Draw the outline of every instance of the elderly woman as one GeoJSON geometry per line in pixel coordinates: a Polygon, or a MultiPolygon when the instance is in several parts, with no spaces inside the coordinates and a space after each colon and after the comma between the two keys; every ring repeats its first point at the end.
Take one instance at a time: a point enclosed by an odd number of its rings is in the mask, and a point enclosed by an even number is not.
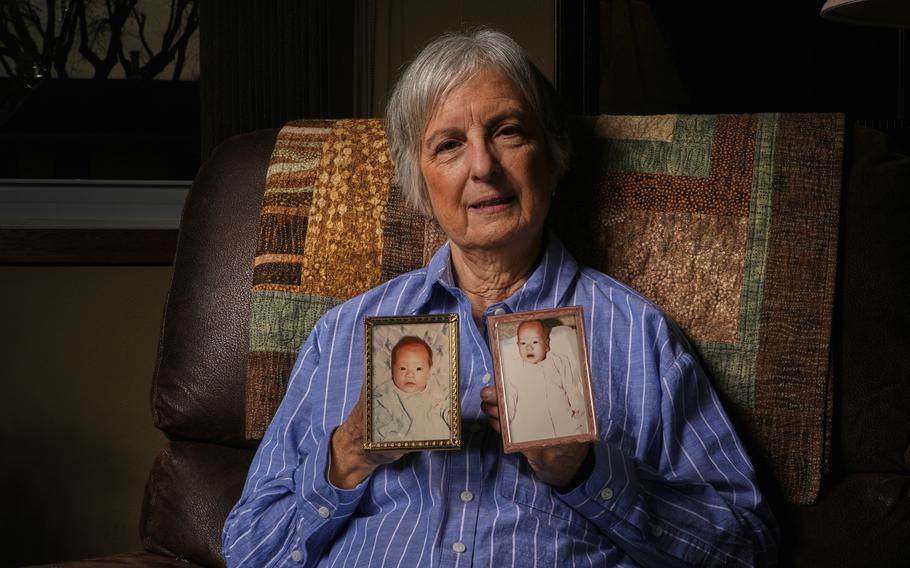
{"type": "Polygon", "coordinates": [[[753,468],[685,339],[660,310],[634,291],[603,274],[581,265],[544,226],[555,188],[568,162],[569,142],[554,92],[515,42],[499,32],[484,29],[465,34],[443,36],[426,47],[404,73],[388,104],[387,131],[398,181],[417,209],[435,218],[449,239],[426,268],[405,274],[333,309],[318,323],[301,350],[282,403],[259,448],[241,498],[226,520],[223,549],[229,566],[493,566],[656,566],[733,564],[768,566],[776,561],[775,523],[756,486],[753,468]],[[485,325],[487,315],[582,304],[589,330],[591,369],[601,441],[503,455],[496,394],[491,384],[492,363],[485,325]],[[460,360],[464,448],[456,452],[367,453],[362,448],[363,318],[374,315],[454,313],[461,315],[460,360]]]}

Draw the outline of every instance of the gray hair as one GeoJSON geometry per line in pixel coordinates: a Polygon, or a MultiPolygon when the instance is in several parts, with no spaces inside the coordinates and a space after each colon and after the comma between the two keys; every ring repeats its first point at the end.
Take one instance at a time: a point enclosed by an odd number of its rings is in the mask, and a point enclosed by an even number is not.
{"type": "Polygon", "coordinates": [[[432,216],[427,188],[420,169],[420,146],[425,129],[437,104],[453,89],[483,69],[493,69],[501,72],[512,81],[522,94],[542,127],[547,147],[558,179],[566,171],[571,153],[571,142],[567,130],[565,114],[554,88],[529,59],[526,53],[512,38],[501,32],[487,28],[478,28],[462,33],[445,33],[427,45],[408,66],[391,94],[386,111],[386,132],[395,169],[392,183],[399,186],[408,203],[427,216],[432,216]]]}

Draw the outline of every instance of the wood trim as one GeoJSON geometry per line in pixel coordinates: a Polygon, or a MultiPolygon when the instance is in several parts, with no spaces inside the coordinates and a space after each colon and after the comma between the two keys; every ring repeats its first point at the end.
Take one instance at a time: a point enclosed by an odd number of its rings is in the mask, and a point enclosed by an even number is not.
{"type": "Polygon", "coordinates": [[[0,179],[0,229],[162,229],[177,230],[180,224],[181,213],[192,183],[187,180],[112,180],[49,179],[0,179]]]}
{"type": "Polygon", "coordinates": [[[60,264],[75,265],[109,265],[113,264],[136,265],[172,265],[177,244],[178,230],[98,229],[0,229],[0,264],[11,265],[56,265],[60,264]]]}

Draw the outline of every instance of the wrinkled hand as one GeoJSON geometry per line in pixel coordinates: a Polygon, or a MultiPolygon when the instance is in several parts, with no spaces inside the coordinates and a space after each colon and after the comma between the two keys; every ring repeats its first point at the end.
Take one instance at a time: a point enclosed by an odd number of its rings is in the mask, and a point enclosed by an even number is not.
{"type": "MultiPolygon", "coordinates": [[[[590,443],[572,443],[536,449],[527,450],[523,452],[538,478],[560,491],[572,489],[570,486],[584,463],[590,451],[590,443]]],[[[489,416],[491,427],[501,434],[500,418],[497,392],[495,387],[486,387],[481,390],[481,407],[484,413],[489,416]]]]}
{"type": "Polygon", "coordinates": [[[352,489],[373,473],[377,467],[396,461],[408,452],[400,451],[368,452],[363,449],[364,434],[363,430],[364,412],[364,391],[345,421],[334,432],[331,439],[329,481],[335,486],[342,489],[352,489]]]}

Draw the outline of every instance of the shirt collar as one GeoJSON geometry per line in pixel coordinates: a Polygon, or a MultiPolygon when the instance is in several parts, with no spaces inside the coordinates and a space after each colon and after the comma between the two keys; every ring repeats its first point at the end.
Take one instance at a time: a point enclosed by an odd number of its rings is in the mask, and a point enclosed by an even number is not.
{"type": "MultiPolygon", "coordinates": [[[[579,268],[573,256],[552,231],[547,231],[545,248],[539,263],[525,284],[514,294],[502,302],[490,307],[491,311],[501,307],[508,312],[526,311],[556,307],[566,305],[569,300],[566,296],[576,280],[579,268]]],[[[432,298],[434,288],[441,288],[450,293],[455,286],[451,263],[451,243],[447,242],[435,253],[427,267],[424,283],[415,298],[413,313],[421,313],[432,298]]]]}
{"type": "Polygon", "coordinates": [[[454,280],[451,268],[451,257],[450,244],[447,240],[434,254],[427,266],[422,285],[415,295],[410,311],[410,315],[426,313],[433,296],[434,289],[439,288],[446,290],[454,287],[454,280]]]}

